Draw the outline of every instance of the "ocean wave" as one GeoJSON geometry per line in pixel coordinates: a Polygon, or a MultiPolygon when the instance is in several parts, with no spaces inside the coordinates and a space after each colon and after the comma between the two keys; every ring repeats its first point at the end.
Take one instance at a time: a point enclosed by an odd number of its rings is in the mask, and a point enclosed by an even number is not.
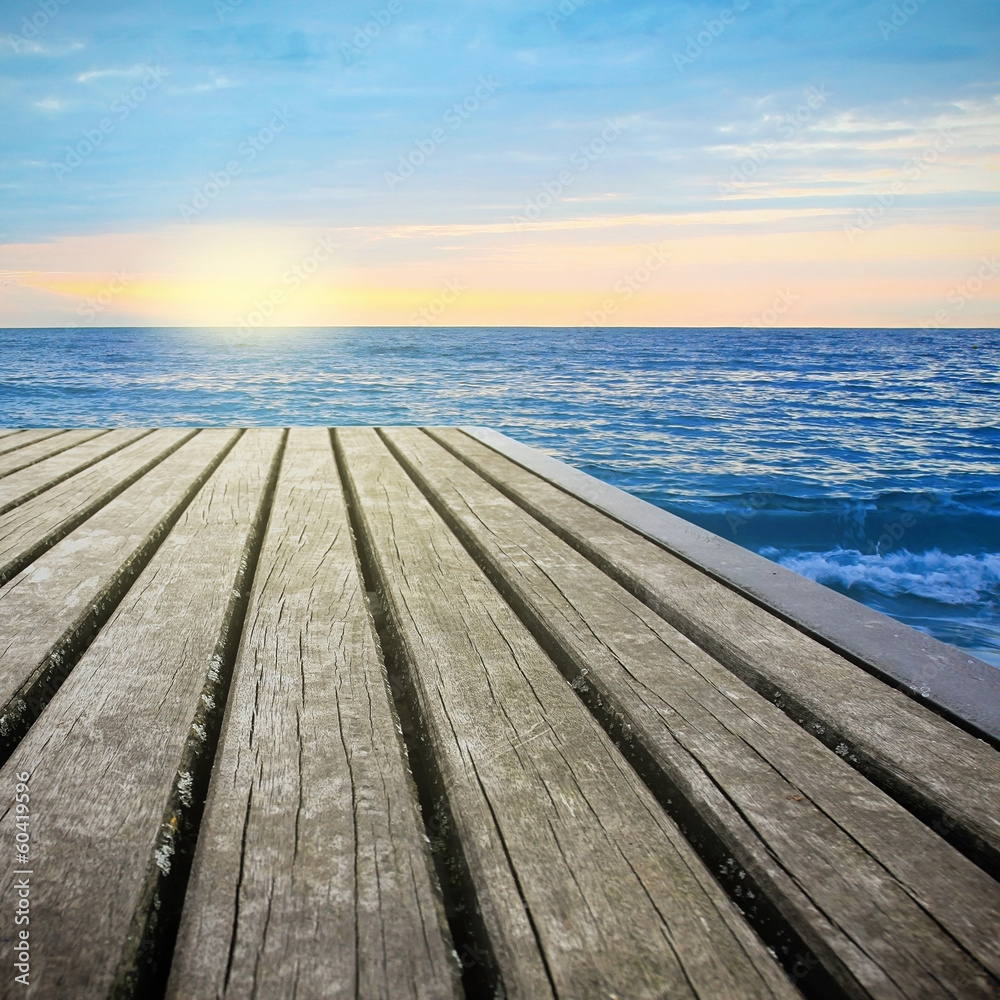
{"type": "Polygon", "coordinates": [[[253,331],[137,328],[1,330],[0,414],[5,426],[476,425],[493,427],[753,551],[762,551],[860,601],[1000,664],[1000,615],[996,563],[1000,545],[1000,386],[1000,330],[880,330],[510,329],[318,328],[253,331]]]}
{"type": "MultiPolygon", "coordinates": [[[[765,488],[739,493],[714,495],[695,498],[706,511],[725,514],[730,512],[784,514],[835,515],[852,519],[862,519],[873,514],[911,513],[916,516],[942,514],[951,518],[968,515],[1000,518],[1000,486],[975,490],[962,489],[962,483],[955,488],[919,489],[910,491],[898,489],[869,493],[859,491],[857,495],[822,491],[815,494],[788,494],[765,488]]],[[[679,495],[665,498],[670,502],[685,502],[686,497],[679,495]]]]}
{"type": "Polygon", "coordinates": [[[854,549],[837,548],[823,552],[789,552],[767,547],[760,550],[761,554],[785,567],[823,584],[849,592],[854,588],[876,592],[886,597],[913,596],[949,605],[1000,605],[1000,553],[966,554],[948,554],[937,549],[916,553],[904,549],[882,555],[870,555],[854,549]]]}

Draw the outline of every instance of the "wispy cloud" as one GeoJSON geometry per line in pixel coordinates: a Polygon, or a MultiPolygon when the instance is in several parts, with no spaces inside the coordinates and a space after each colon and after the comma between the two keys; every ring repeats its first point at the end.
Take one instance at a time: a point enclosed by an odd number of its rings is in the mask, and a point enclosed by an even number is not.
{"type": "Polygon", "coordinates": [[[78,82],[85,83],[106,78],[139,78],[149,71],[150,65],[142,63],[126,68],[111,68],[96,70],[92,70],[79,74],[76,78],[78,82]]]}
{"type": "MultiPolygon", "coordinates": [[[[78,269],[86,286],[136,262],[137,275],[112,307],[153,312],[193,288],[184,316],[207,309],[213,282],[197,283],[188,270],[193,258],[225,288],[243,289],[239,272],[266,275],[303,256],[302,233],[338,232],[345,238],[337,267],[382,292],[419,274],[419,295],[400,292],[402,322],[454,277],[469,286],[447,315],[472,315],[492,263],[518,261],[553,290],[600,271],[600,247],[624,274],[633,266],[615,248],[673,238],[722,241],[757,261],[773,238],[858,255],[861,249],[841,247],[843,226],[898,181],[905,182],[886,221],[865,235],[863,255],[902,252],[886,233],[997,229],[997,182],[1000,177],[1000,90],[994,58],[1000,46],[1000,10],[995,3],[927,4],[887,36],[878,26],[893,4],[854,0],[823,4],[754,0],[714,34],[712,25],[722,8],[625,0],[540,4],[535,0],[433,0],[388,4],[226,0],[224,16],[207,0],[180,0],[168,8],[66,3],[31,37],[20,20],[37,9],[30,0],[0,24],[0,186],[4,200],[0,239],[28,262],[31,247],[45,247],[45,270],[78,269]],[[441,128],[443,111],[464,100],[480,77],[500,81],[490,100],[390,192],[384,175],[441,128]],[[230,172],[233,152],[276,108],[287,109],[296,123],[260,156],[230,172]],[[228,171],[232,181],[188,227],[191,239],[175,236],[178,209],[228,171]],[[610,121],[623,123],[622,133],[575,173],[569,159],[610,121]],[[88,275],[96,245],[130,246],[124,234],[134,234],[137,259],[109,256],[98,275],[88,275]],[[138,102],[133,92],[154,67],[165,79],[151,100],[138,102]],[[678,73],[671,54],[686,51],[689,35],[702,50],[678,73]],[[479,277],[451,267],[464,254],[483,270],[479,277]],[[530,226],[512,221],[534,205],[530,226]],[[127,128],[112,107],[129,108],[127,128]]],[[[332,280],[310,282],[311,309],[344,297],[332,280]]],[[[560,297],[507,270],[507,288],[532,286],[551,316],[560,297]]],[[[24,305],[59,293],[33,286],[18,292],[24,305]]],[[[852,296],[845,262],[837,296],[852,296]]],[[[856,297],[871,295],[868,279],[856,278],[856,297]]],[[[918,243],[928,262],[935,260],[932,240],[918,243]]],[[[788,283],[769,273],[771,291],[788,283]]]]}

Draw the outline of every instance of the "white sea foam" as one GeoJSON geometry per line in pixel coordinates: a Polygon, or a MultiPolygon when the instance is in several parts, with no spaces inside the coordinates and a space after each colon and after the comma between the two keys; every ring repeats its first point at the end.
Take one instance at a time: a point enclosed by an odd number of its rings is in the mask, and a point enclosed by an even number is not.
{"type": "Polygon", "coordinates": [[[785,552],[772,548],[762,550],[762,554],[788,568],[823,584],[851,588],[865,588],[889,597],[909,595],[952,605],[970,605],[1000,602],[1000,553],[949,555],[937,549],[915,554],[904,549],[882,555],[868,555],[857,550],[838,548],[824,552],[785,552]]]}

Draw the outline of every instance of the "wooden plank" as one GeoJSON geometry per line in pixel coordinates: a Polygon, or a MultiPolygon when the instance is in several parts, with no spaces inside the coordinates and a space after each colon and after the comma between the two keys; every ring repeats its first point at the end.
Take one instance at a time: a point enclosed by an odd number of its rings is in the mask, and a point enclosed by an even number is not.
{"type": "Polygon", "coordinates": [[[1000,670],[979,658],[894,619],[700,527],[492,429],[469,427],[462,430],[520,465],[654,541],[818,641],[895,686],[1000,749],[1000,670]]]}
{"type": "MultiPolygon", "coordinates": [[[[31,909],[31,985],[35,995],[81,999],[150,995],[141,975],[157,922],[168,924],[189,825],[202,804],[218,718],[222,710],[239,622],[283,435],[273,430],[247,430],[196,497],[48,707],[0,773],[6,813],[0,820],[0,841],[13,856],[15,812],[11,808],[16,774],[29,774],[31,816],[31,909]]],[[[6,911],[12,913],[14,877],[10,864],[0,874],[0,898],[6,911]]],[[[23,987],[8,976],[0,978],[0,997],[23,996],[23,987]]]]}
{"type": "Polygon", "coordinates": [[[16,434],[21,433],[21,429],[9,428],[0,429],[0,439],[8,438],[12,435],[16,434]]]}
{"type": "Polygon", "coordinates": [[[817,956],[821,956],[848,995],[919,998],[944,989],[947,996],[988,998],[1000,993],[1000,886],[757,693],[736,678],[577,552],[423,433],[413,428],[383,431],[398,458],[542,640],[562,660],[569,680],[630,741],[637,741],[662,775],[664,794],[675,798],[681,788],[688,807],[722,841],[712,860],[732,855],[817,956]]]}
{"type": "Polygon", "coordinates": [[[149,433],[147,429],[119,429],[107,432],[84,443],[79,444],[0,479],[0,514],[5,513],[149,433]]]}
{"type": "Polygon", "coordinates": [[[0,477],[7,476],[98,436],[106,434],[107,430],[95,429],[67,430],[59,434],[35,442],[0,456],[0,477]]]}
{"type": "Polygon", "coordinates": [[[644,997],[713,998],[791,997],[798,994],[676,828],[508,606],[370,429],[338,429],[336,439],[382,597],[411,670],[414,695],[475,892],[475,897],[508,998],[644,997]]]}
{"type": "Polygon", "coordinates": [[[49,548],[197,433],[195,429],[171,428],[155,431],[49,490],[0,516],[0,585],[4,584],[44,551],[49,548]]]}
{"type": "Polygon", "coordinates": [[[65,429],[51,428],[29,429],[21,430],[0,442],[0,455],[4,455],[33,443],[61,434],[65,433],[65,429]]]}
{"type": "Polygon", "coordinates": [[[431,434],[540,521],[588,557],[644,603],[838,753],[860,771],[958,845],[995,876],[1000,872],[1000,788],[996,751],[670,553],[458,431],[443,428],[431,434]]]}
{"type": "Polygon", "coordinates": [[[0,762],[7,756],[68,674],[83,649],[107,619],[185,507],[238,436],[237,430],[209,430],[199,433],[0,588],[0,762]]]}
{"type": "Polygon", "coordinates": [[[442,908],[430,881],[431,862],[408,774],[354,551],[328,430],[291,429],[253,589],[228,709],[192,871],[167,994],[173,1000],[208,998],[455,998],[458,975],[442,908]]]}

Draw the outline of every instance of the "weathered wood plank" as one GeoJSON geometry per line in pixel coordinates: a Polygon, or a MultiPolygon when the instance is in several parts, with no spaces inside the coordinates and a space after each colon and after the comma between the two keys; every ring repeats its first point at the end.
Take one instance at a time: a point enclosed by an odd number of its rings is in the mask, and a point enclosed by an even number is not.
{"type": "MultiPolygon", "coordinates": [[[[169,919],[170,873],[178,861],[190,815],[201,806],[199,782],[212,748],[211,728],[225,694],[228,647],[255,550],[269,487],[273,483],[283,434],[269,430],[247,430],[201,490],[34,727],[0,772],[4,811],[0,824],[0,841],[12,856],[15,814],[11,808],[15,773],[30,773],[31,808],[38,821],[32,826],[32,877],[31,974],[34,994],[79,999],[147,995],[137,977],[152,921],[169,919]]],[[[10,913],[14,877],[8,864],[0,874],[0,899],[10,913]]],[[[22,986],[0,977],[0,997],[23,996],[22,986]]]]}
{"type": "Polygon", "coordinates": [[[40,440],[0,456],[0,477],[5,477],[94,438],[106,434],[107,430],[97,429],[80,429],[65,431],[57,435],[40,440]]]}
{"type": "Polygon", "coordinates": [[[385,604],[412,672],[414,695],[434,755],[488,936],[509,998],[656,997],[747,998],[798,995],[678,831],[541,649],[371,430],[344,429],[335,435],[385,604]]]}
{"type": "Polygon", "coordinates": [[[0,584],[5,583],[48,548],[53,545],[198,432],[193,429],[173,428],[158,430],[0,516],[0,584]]]}
{"type": "Polygon", "coordinates": [[[117,429],[100,435],[6,476],[0,480],[0,515],[10,510],[151,432],[141,429],[117,429]]]}
{"type": "Polygon", "coordinates": [[[817,956],[822,957],[850,996],[915,997],[934,995],[989,998],[1000,992],[1000,887],[973,864],[765,700],[442,447],[417,429],[388,429],[382,432],[403,464],[477,558],[563,664],[571,681],[631,741],[637,741],[665,778],[664,794],[675,798],[679,789],[705,825],[721,839],[722,853],[733,855],[817,956]]]}
{"type": "Polygon", "coordinates": [[[467,434],[615,519],[718,580],[836,652],[907,693],[911,697],[1000,749],[1000,672],[989,663],[790,570],[754,552],[589,475],[491,428],[463,427],[467,434]]]}
{"type": "Polygon", "coordinates": [[[0,429],[0,439],[7,438],[15,434],[21,433],[21,429],[9,428],[0,429]]]}
{"type": "Polygon", "coordinates": [[[206,430],[195,436],[0,588],[0,761],[7,756],[65,678],[80,653],[114,609],[190,499],[231,446],[238,433],[232,430],[206,430]]]}
{"type": "Polygon", "coordinates": [[[180,1000],[219,998],[455,998],[458,978],[444,916],[429,879],[431,861],[403,758],[403,751],[355,559],[347,515],[327,429],[291,429],[257,571],[173,961],[168,997],[180,1000]]]}
{"type": "Polygon", "coordinates": [[[886,791],[966,850],[995,876],[1000,869],[1000,788],[996,751],[670,553],[456,430],[435,428],[431,434],[558,535],[566,540],[686,636],[765,696],[886,791]]]}
{"type": "Polygon", "coordinates": [[[31,429],[20,430],[0,442],[0,456],[38,441],[65,433],[65,429],[51,428],[31,429]]]}

